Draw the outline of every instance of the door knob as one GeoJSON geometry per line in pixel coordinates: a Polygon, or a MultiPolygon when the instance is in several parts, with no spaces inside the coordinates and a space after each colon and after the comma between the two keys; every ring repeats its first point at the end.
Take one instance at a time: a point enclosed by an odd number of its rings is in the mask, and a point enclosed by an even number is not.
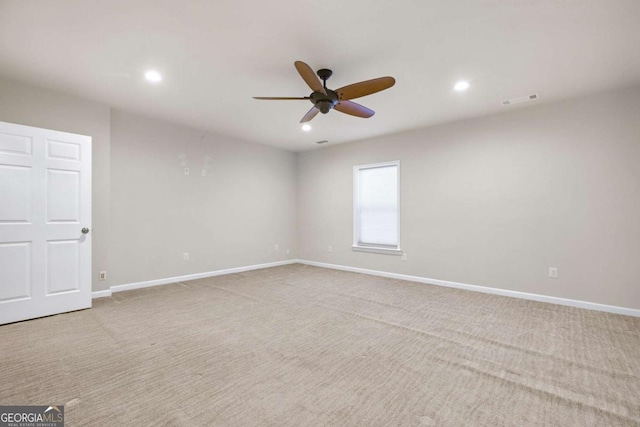
{"type": "Polygon", "coordinates": [[[85,227],[86,228],[82,228],[82,230],[81,230],[83,234],[88,234],[90,230],[89,229],[85,227]]]}

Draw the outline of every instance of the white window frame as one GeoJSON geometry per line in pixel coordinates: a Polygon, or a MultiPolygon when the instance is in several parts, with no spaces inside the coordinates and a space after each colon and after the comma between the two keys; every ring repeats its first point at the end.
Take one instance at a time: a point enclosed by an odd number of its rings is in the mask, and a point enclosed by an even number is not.
{"type": "Polygon", "coordinates": [[[374,253],[392,255],[402,255],[400,243],[400,224],[401,220],[400,203],[400,160],[393,161],[354,166],[353,171],[354,182],[353,211],[354,216],[353,227],[353,242],[352,249],[353,251],[374,253]],[[360,229],[359,222],[360,218],[359,205],[359,171],[365,169],[371,169],[383,167],[397,166],[397,213],[398,211],[397,233],[398,239],[397,246],[385,245],[372,245],[361,243],[359,233],[360,229]]]}

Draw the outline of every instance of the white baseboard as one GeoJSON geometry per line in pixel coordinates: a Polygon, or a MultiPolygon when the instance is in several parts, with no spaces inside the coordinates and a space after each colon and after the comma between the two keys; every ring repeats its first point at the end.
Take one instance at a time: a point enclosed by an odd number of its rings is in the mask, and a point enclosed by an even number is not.
{"type": "Polygon", "coordinates": [[[461,283],[401,274],[332,264],[305,260],[297,260],[298,263],[319,267],[366,274],[383,277],[429,284],[504,296],[574,307],[611,313],[640,317],[640,310],[616,306],[607,305],[583,301],[515,291],[461,283]]]}
{"type": "Polygon", "coordinates": [[[568,306],[611,313],[640,317],[640,310],[571,299],[522,292],[441,280],[421,277],[341,265],[298,259],[288,260],[233,268],[155,280],[111,286],[111,289],[92,292],[92,298],[109,297],[115,292],[137,289],[174,283],[178,282],[267,268],[298,263],[319,267],[352,272],[434,285],[485,293],[568,306]]]}
{"type": "Polygon", "coordinates": [[[262,264],[232,268],[220,270],[167,278],[119,285],[111,286],[110,293],[162,285],[216,276],[236,273],[285,265],[297,263],[299,261],[294,259],[292,260],[287,260],[262,264]]]}
{"type": "Polygon", "coordinates": [[[108,290],[96,291],[92,292],[92,299],[102,298],[104,297],[108,297],[112,296],[112,292],[111,289],[106,289],[108,290]]]}

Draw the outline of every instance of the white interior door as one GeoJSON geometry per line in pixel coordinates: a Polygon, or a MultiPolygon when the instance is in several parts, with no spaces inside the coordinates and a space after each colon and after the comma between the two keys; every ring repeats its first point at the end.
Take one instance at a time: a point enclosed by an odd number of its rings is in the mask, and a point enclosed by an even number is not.
{"type": "Polygon", "coordinates": [[[0,122],[0,324],[7,323],[91,307],[91,183],[91,137],[7,123],[0,122]]]}

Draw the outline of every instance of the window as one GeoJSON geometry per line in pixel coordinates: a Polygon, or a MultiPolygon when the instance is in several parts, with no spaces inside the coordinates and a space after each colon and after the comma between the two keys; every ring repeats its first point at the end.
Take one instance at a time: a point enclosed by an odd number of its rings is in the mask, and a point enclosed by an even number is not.
{"type": "Polygon", "coordinates": [[[390,162],[354,167],[354,237],[353,250],[401,255],[399,232],[399,161],[390,162]]]}

